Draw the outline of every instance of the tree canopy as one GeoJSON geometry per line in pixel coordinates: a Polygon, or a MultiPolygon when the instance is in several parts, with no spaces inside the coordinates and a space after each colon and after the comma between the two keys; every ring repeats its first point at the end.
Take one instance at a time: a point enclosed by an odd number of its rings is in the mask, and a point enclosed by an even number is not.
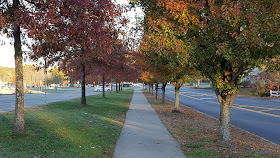
{"type": "MultiPolygon", "coordinates": [[[[174,42],[174,46],[170,45],[169,48],[180,48],[190,53],[186,56],[185,52],[176,49],[174,54],[178,53],[182,56],[185,55],[183,59],[192,67],[194,67],[211,81],[221,106],[220,129],[221,140],[226,143],[230,143],[230,134],[229,130],[230,114],[231,108],[238,91],[238,85],[242,78],[246,74],[256,67],[260,66],[267,58],[272,58],[279,54],[280,20],[279,8],[280,2],[276,0],[272,1],[252,0],[237,1],[221,0],[192,1],[182,0],[157,0],[153,1],[139,0],[134,2],[144,8],[146,17],[144,23],[149,25],[149,19],[158,17],[158,20],[154,21],[161,30],[167,30],[161,33],[158,28],[155,32],[158,36],[158,40],[164,44],[158,43],[156,48],[160,49],[164,46],[174,42]]],[[[155,29],[152,25],[146,29],[155,29]]]]}

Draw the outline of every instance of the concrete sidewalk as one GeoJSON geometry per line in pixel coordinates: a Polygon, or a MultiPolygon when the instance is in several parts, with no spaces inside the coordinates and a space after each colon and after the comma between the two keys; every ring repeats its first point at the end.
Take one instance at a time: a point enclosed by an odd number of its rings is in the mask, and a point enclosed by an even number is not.
{"type": "Polygon", "coordinates": [[[116,147],[114,158],[185,158],[181,150],[179,145],[176,141],[170,134],[166,128],[162,123],[159,118],[157,114],[148,102],[142,93],[140,89],[136,89],[133,96],[130,107],[129,111],[127,113],[126,120],[116,147]]]}

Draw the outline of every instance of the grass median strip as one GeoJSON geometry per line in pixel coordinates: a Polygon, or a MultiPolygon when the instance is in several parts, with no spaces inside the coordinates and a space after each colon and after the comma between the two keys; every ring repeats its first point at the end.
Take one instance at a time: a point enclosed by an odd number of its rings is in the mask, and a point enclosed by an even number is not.
{"type": "Polygon", "coordinates": [[[218,130],[218,120],[215,119],[207,115],[198,112],[192,109],[185,106],[180,105],[180,112],[176,113],[172,112],[174,108],[174,102],[166,99],[166,103],[164,104],[160,103],[161,99],[160,95],[157,99],[146,92],[144,92],[146,97],[154,109],[155,109],[164,125],[165,125],[174,138],[178,141],[186,157],[191,158],[214,158],[237,157],[246,157],[269,158],[280,157],[280,146],[271,143],[256,136],[246,132],[239,128],[231,126],[232,145],[226,146],[222,145],[219,141],[218,130]]]}
{"type": "Polygon", "coordinates": [[[119,93],[114,93],[114,95],[107,94],[105,99],[101,95],[89,96],[87,98],[87,106],[82,106],[79,99],[72,100],[53,103],[25,111],[26,133],[24,134],[16,134],[12,132],[14,112],[4,113],[0,114],[0,157],[82,157],[113,157],[115,146],[120,134],[131,99],[133,94],[133,90],[126,90],[119,93]]]}

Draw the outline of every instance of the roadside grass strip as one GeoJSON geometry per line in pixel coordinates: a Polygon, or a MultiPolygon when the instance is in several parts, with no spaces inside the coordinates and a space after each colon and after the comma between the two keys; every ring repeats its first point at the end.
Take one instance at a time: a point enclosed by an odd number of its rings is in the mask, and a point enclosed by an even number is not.
{"type": "Polygon", "coordinates": [[[9,112],[0,114],[0,157],[18,157],[22,158],[39,157],[43,157],[60,158],[65,157],[69,158],[86,157],[92,157],[96,158],[103,157],[113,157],[115,146],[120,135],[129,105],[133,94],[133,90],[126,90],[119,93],[114,93],[114,95],[107,94],[104,99],[100,94],[87,97],[87,106],[80,105],[80,98],[67,101],[63,101],[49,104],[45,106],[37,107],[33,109],[25,110],[25,116],[26,134],[17,134],[12,132],[14,112],[9,112]]]}
{"type": "Polygon", "coordinates": [[[146,92],[144,92],[146,97],[152,106],[156,111],[161,120],[167,128],[168,130],[177,141],[179,143],[182,150],[187,158],[228,158],[226,157],[235,158],[242,158],[246,157],[255,158],[272,158],[280,157],[280,149],[279,145],[273,144],[270,142],[262,139],[239,128],[231,126],[231,131],[232,145],[225,145],[219,141],[218,129],[219,121],[216,119],[185,106],[180,105],[180,112],[172,112],[174,108],[174,103],[170,100],[166,100],[165,104],[154,104],[161,100],[161,96],[157,99],[146,92]]]}

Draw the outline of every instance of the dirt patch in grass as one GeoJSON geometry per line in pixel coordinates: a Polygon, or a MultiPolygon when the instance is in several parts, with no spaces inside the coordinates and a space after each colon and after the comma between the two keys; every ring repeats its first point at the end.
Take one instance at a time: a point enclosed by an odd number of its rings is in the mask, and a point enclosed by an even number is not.
{"type": "Polygon", "coordinates": [[[173,113],[174,102],[167,100],[165,104],[160,104],[161,96],[156,99],[145,91],[144,94],[158,114],[161,120],[181,146],[181,148],[187,157],[195,157],[199,158],[204,157],[216,157],[220,158],[229,157],[261,157],[265,158],[276,157],[280,157],[280,146],[272,143],[236,127],[231,126],[231,131],[232,145],[228,146],[225,146],[219,143],[218,128],[218,121],[214,118],[194,110],[185,106],[180,105],[180,113],[173,113]]]}
{"type": "Polygon", "coordinates": [[[44,106],[46,105],[44,105],[40,106],[36,106],[23,108],[26,110],[31,111],[41,110],[43,107],[44,106]]]}

